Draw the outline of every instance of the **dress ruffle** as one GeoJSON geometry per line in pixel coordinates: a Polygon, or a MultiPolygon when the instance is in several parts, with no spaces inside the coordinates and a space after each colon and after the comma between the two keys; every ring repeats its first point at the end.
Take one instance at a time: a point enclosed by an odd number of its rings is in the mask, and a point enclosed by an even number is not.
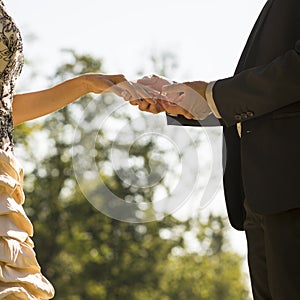
{"type": "Polygon", "coordinates": [[[39,300],[50,299],[54,297],[54,289],[50,282],[41,274],[41,270],[36,258],[33,248],[34,244],[30,238],[33,234],[33,227],[22,206],[25,199],[22,187],[23,185],[23,170],[22,168],[12,153],[0,150],[0,299],[14,299],[39,300]]]}

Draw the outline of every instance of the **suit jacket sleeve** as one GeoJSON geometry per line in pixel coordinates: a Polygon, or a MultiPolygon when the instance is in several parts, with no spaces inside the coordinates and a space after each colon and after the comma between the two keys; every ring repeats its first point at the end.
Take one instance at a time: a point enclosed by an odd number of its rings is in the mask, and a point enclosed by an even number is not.
{"type": "Polygon", "coordinates": [[[217,81],[214,86],[213,91],[213,97],[217,108],[226,126],[231,126],[241,121],[261,116],[281,108],[300,101],[300,40],[298,40],[294,49],[289,50],[283,55],[273,60],[269,64],[247,69],[229,78],[217,81]]]}
{"type": "Polygon", "coordinates": [[[168,125],[187,126],[192,126],[211,127],[224,125],[223,123],[222,125],[222,120],[217,119],[213,114],[210,114],[206,119],[202,120],[193,120],[187,119],[183,116],[181,115],[175,116],[171,116],[167,114],[167,123],[168,125]]]}

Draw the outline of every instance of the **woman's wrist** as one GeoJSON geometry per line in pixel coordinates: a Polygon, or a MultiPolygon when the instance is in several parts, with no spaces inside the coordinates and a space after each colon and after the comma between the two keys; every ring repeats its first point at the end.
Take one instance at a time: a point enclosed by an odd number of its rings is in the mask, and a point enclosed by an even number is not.
{"type": "Polygon", "coordinates": [[[84,94],[91,93],[89,92],[94,92],[94,87],[93,82],[91,76],[94,74],[82,74],[75,78],[79,80],[79,85],[81,86],[83,93],[84,94]]]}

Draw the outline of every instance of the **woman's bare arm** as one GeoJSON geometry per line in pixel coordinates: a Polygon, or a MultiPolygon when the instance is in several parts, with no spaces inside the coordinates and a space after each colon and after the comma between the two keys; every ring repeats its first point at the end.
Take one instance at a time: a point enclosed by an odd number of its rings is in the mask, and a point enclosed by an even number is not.
{"type": "Polygon", "coordinates": [[[92,74],[85,74],[63,82],[51,88],[39,91],[19,94],[16,94],[13,99],[13,118],[15,126],[22,123],[48,114],[58,110],[71,103],[82,96],[90,92],[99,94],[105,92],[113,92],[119,95],[125,90],[132,94],[136,93],[123,75],[114,75],[92,74]]]}

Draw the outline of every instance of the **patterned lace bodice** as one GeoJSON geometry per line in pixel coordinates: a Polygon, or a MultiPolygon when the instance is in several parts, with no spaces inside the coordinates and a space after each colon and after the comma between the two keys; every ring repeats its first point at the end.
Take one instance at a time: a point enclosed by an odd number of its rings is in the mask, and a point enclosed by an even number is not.
{"type": "Polygon", "coordinates": [[[12,109],[12,101],[16,79],[17,79],[21,71],[23,64],[23,48],[21,36],[19,31],[11,17],[6,12],[6,10],[2,0],[0,0],[0,149],[7,151],[13,151],[13,143],[12,134],[13,130],[12,109]]]}

